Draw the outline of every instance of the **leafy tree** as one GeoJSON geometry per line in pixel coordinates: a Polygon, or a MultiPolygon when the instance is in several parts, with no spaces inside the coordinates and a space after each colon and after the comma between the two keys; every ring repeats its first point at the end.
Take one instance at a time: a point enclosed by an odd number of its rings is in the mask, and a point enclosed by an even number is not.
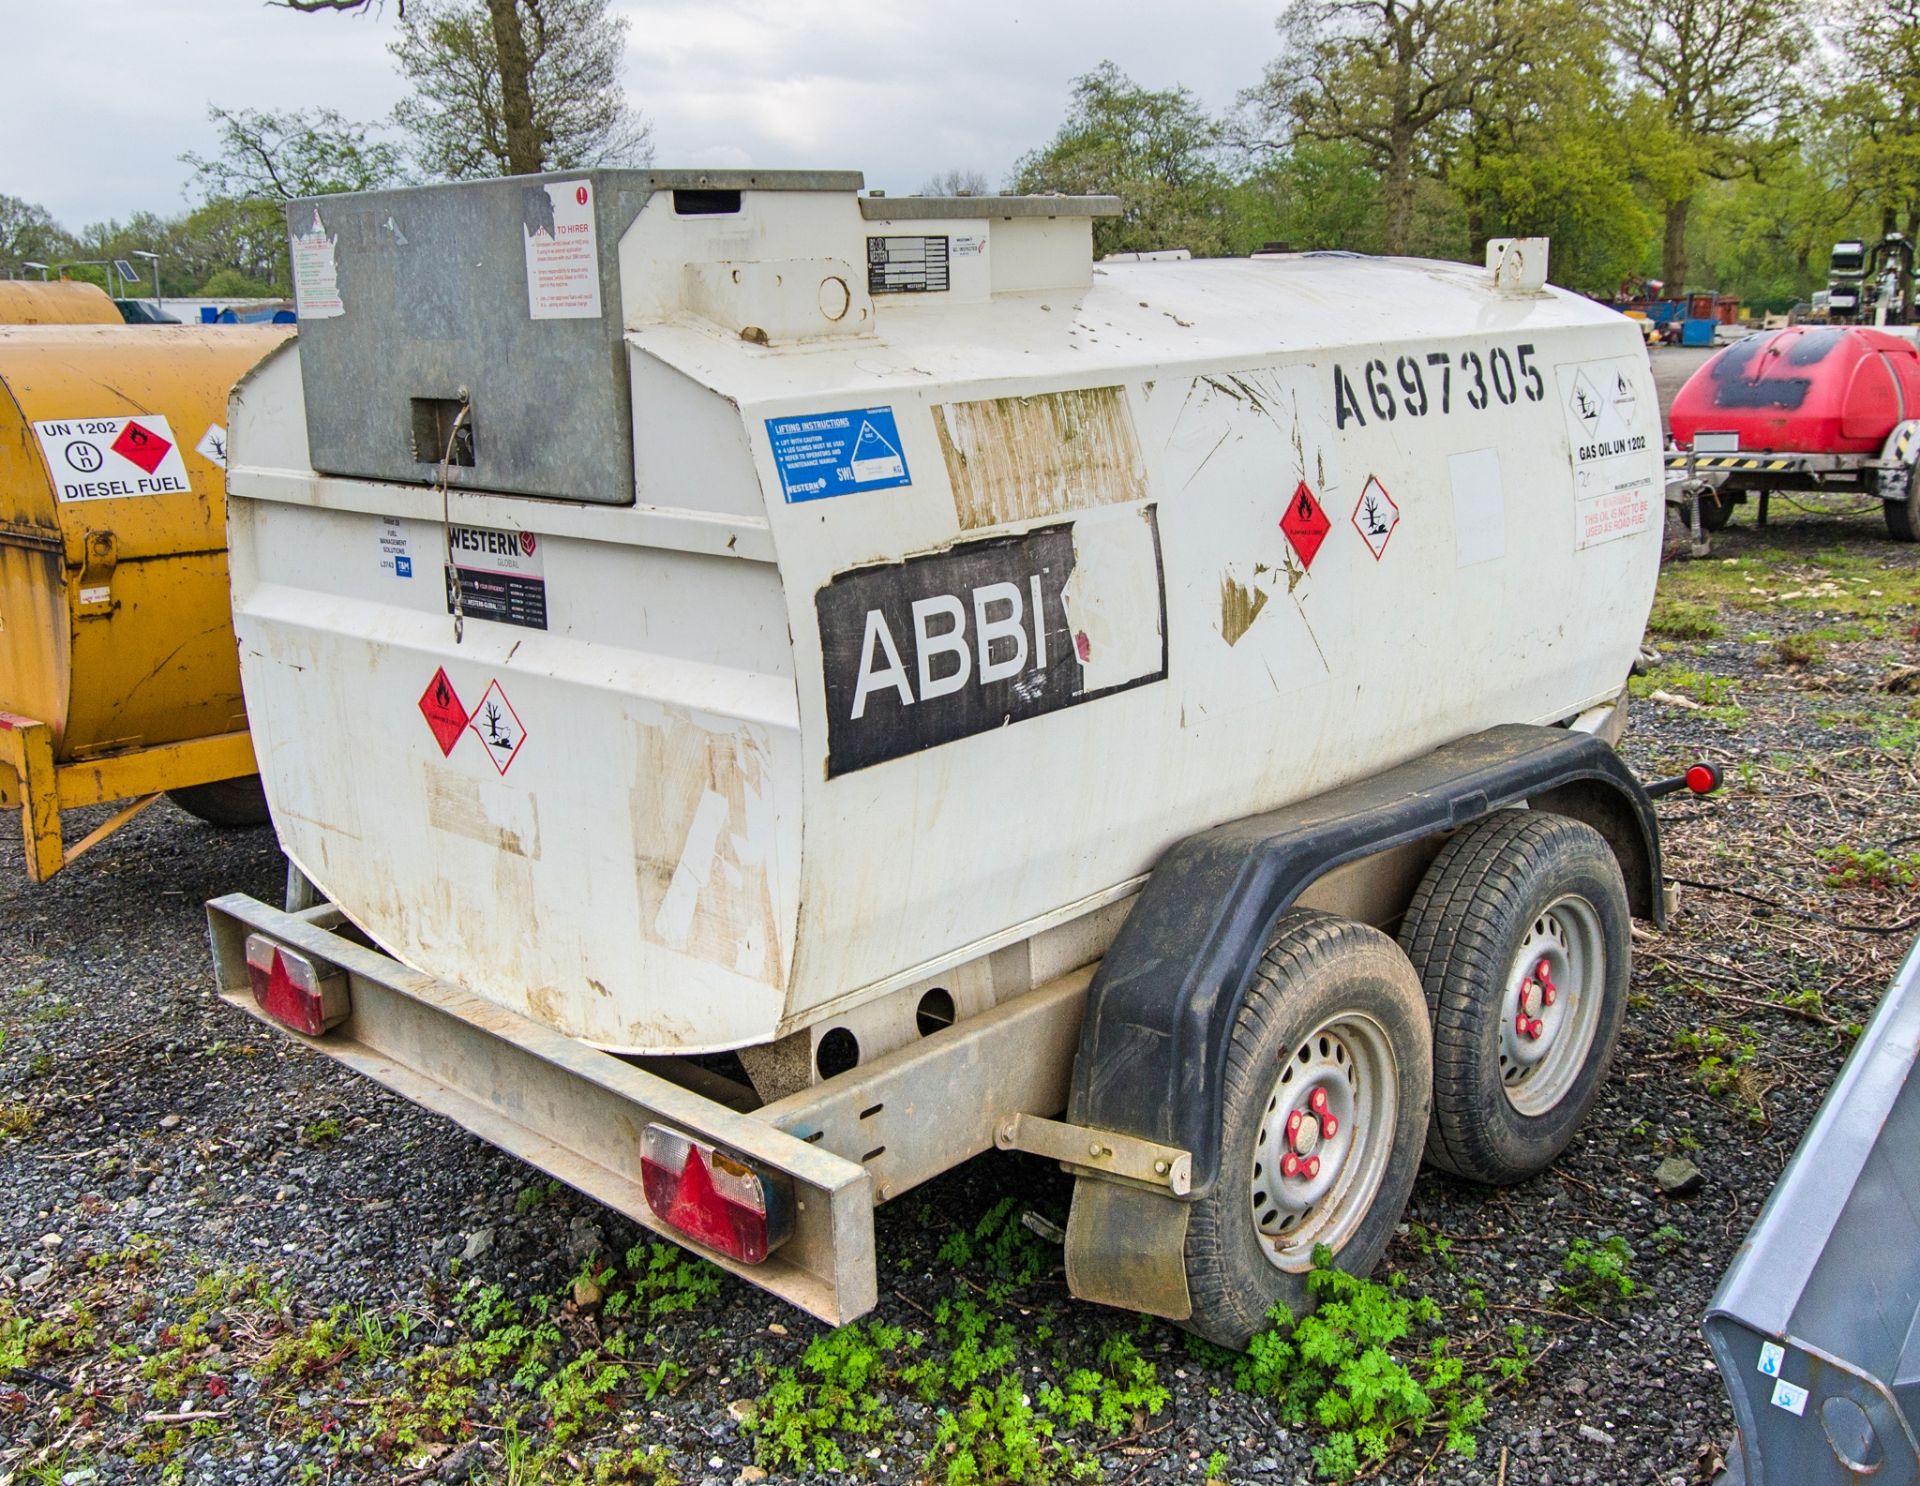
{"type": "Polygon", "coordinates": [[[351,122],[332,109],[278,111],[209,107],[209,120],[219,126],[219,153],[207,158],[188,151],[179,158],[195,170],[205,198],[276,202],[338,192],[374,190],[397,183],[403,177],[403,157],[394,145],[372,137],[369,127],[351,122]]]}
{"type": "Polygon", "coordinates": [[[201,285],[197,296],[208,298],[256,298],[271,297],[274,292],[272,285],[250,277],[240,270],[228,266],[219,269],[201,285]]]}
{"type": "Polygon", "coordinates": [[[168,293],[191,294],[223,270],[281,293],[290,292],[283,204],[289,200],[340,192],[378,189],[396,184],[404,177],[400,149],[331,109],[273,111],[211,107],[208,119],[218,127],[219,149],[208,157],[189,152],[179,157],[195,171],[203,203],[181,223],[155,225],[157,233],[170,239],[163,250],[163,277],[178,280],[168,293]]]}
{"type": "Polygon", "coordinates": [[[1518,54],[1544,36],[1544,27],[1529,22],[1530,7],[1510,0],[1292,0],[1279,22],[1284,52],[1247,96],[1268,131],[1282,143],[1303,140],[1348,144],[1361,150],[1381,181],[1384,248],[1402,254],[1414,246],[1417,205],[1416,180],[1441,176],[1464,111],[1477,88],[1489,86],[1517,65],[1518,54]]]}
{"type": "Polygon", "coordinates": [[[1920,239],[1920,0],[1840,0],[1833,34],[1839,50],[1838,76],[1819,104],[1820,135],[1843,146],[1846,155],[1839,168],[1848,207],[1864,201],[1878,219],[1865,230],[1869,235],[1895,230],[1920,239]]]}
{"type": "Polygon", "coordinates": [[[1302,139],[1245,171],[1224,196],[1228,250],[1239,255],[1276,242],[1301,251],[1331,249],[1374,253],[1380,250],[1380,183],[1357,146],[1302,139]]]}
{"type": "Polygon", "coordinates": [[[1606,297],[1640,269],[1652,224],[1635,188],[1632,144],[1619,123],[1620,99],[1604,18],[1578,0],[1534,0],[1509,38],[1510,66],[1469,88],[1447,177],[1462,199],[1467,225],[1467,252],[1475,254],[1494,236],[1547,236],[1554,242],[1552,273],[1559,282],[1606,297]]]}
{"type": "Polygon", "coordinates": [[[58,225],[43,206],[0,193],[0,264],[17,270],[24,261],[35,261],[51,265],[74,255],[73,237],[58,225]]]}
{"type": "Polygon", "coordinates": [[[416,155],[427,173],[451,180],[603,165],[639,165],[651,160],[650,126],[629,108],[620,80],[628,22],[608,13],[608,0],[415,0],[401,19],[401,33],[390,49],[414,91],[395,111],[396,120],[414,135],[416,155]]]}
{"type": "Polygon", "coordinates": [[[1802,0],[1612,0],[1612,32],[1625,69],[1642,85],[1641,121],[1660,148],[1662,170],[1649,177],[1663,215],[1662,265],[1670,290],[1680,292],[1687,284],[1687,224],[1694,201],[1705,182],[1755,176],[1789,145],[1774,129],[1793,106],[1800,65],[1811,43],[1802,0]]]}
{"type": "Polygon", "coordinates": [[[1016,165],[1015,188],[1020,191],[1118,195],[1123,215],[1094,220],[1096,254],[1185,247],[1197,256],[1222,252],[1226,245],[1223,199],[1229,182],[1221,164],[1222,130],[1185,88],[1153,91],[1141,88],[1109,61],[1075,80],[1068,116],[1048,147],[1025,155],[1016,165]]]}

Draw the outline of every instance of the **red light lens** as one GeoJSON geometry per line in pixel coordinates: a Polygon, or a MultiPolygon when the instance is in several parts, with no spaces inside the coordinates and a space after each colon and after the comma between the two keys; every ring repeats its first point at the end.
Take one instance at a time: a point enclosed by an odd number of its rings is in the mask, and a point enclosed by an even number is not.
{"type": "Polygon", "coordinates": [[[1703,795],[1711,792],[1719,787],[1721,781],[1719,771],[1709,764],[1695,764],[1686,771],[1685,779],[1687,788],[1696,795],[1703,795]]]}
{"type": "Polygon", "coordinates": [[[257,934],[248,936],[246,954],[250,984],[256,1002],[270,1018],[303,1035],[318,1037],[347,1017],[351,1006],[344,974],[257,934]]]}
{"type": "Polygon", "coordinates": [[[642,1173],[644,1192],[650,1209],[663,1223],[697,1242],[741,1263],[759,1264],[790,1235],[792,1209],[781,1184],[727,1153],[659,1125],[649,1125],[643,1134],[642,1173]]]}

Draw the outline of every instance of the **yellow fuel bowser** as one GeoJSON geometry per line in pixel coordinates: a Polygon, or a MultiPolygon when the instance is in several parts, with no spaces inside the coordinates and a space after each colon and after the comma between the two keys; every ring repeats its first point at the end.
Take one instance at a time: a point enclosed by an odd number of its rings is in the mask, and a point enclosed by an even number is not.
{"type": "Polygon", "coordinates": [[[0,806],[21,810],[29,875],[42,882],[168,793],[182,807],[216,825],[266,820],[242,702],[228,594],[224,472],[227,393],[244,372],[292,332],[286,327],[136,327],[118,325],[0,326],[0,806]],[[131,801],[70,847],[63,839],[62,812],[120,800],[131,801]]]}
{"type": "Polygon", "coordinates": [[[43,325],[94,324],[120,325],[125,323],[118,308],[105,292],[93,284],[66,280],[41,282],[26,280],[0,281],[0,324],[43,325]]]}

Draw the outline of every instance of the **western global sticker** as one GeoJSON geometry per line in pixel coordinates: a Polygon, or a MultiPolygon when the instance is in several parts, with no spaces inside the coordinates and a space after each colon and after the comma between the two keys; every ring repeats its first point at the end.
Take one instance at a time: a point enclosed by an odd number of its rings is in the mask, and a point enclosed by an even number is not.
{"type": "Polygon", "coordinates": [[[787,503],[794,503],[911,484],[911,479],[892,408],[878,407],[860,410],[812,413],[766,420],[766,428],[787,503]]]}
{"type": "Polygon", "coordinates": [[[37,422],[33,425],[60,501],[72,501],[192,493],[177,441],[165,416],[144,413],[135,417],[75,419],[37,422]]]}
{"type": "MultiPolygon", "coordinates": [[[[534,532],[455,524],[447,527],[447,612],[454,613],[457,586],[460,611],[464,616],[542,630],[547,629],[547,606],[541,541],[534,532]]],[[[396,553],[396,576],[411,576],[399,572],[396,553]]]]}

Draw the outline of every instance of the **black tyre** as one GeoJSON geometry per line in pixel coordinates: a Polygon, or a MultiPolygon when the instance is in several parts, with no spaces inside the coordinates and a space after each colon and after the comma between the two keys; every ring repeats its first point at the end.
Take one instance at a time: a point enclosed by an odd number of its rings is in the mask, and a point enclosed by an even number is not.
{"type": "Polygon", "coordinates": [[[1502,812],[1454,835],[1427,872],[1404,919],[1400,940],[1423,984],[1433,1019],[1433,1098],[1425,1155],[1431,1164],[1469,1179],[1498,1184],[1522,1181],[1548,1166],[1570,1142],[1606,1077],[1624,1015],[1630,959],[1630,912],[1619,864],[1598,831],[1564,816],[1518,810],[1502,812]]]}
{"type": "Polygon", "coordinates": [[[1920,471],[1915,471],[1909,478],[1908,491],[1903,499],[1883,502],[1888,535],[1895,541],[1910,543],[1920,539],[1920,471]]]}
{"type": "Polygon", "coordinates": [[[1242,1349],[1280,1303],[1299,1315],[1308,1307],[1306,1281],[1315,1247],[1326,1243],[1341,1268],[1365,1274],[1378,1262],[1402,1213],[1417,1172],[1428,1118],[1431,1041],[1420,984],[1394,941],[1369,926],[1304,909],[1283,915],[1233,1029],[1226,1065],[1220,1174],[1210,1194],[1194,1202],[1185,1245],[1185,1266],[1192,1307],[1188,1328],[1222,1345],[1242,1349]]]}
{"type": "Polygon", "coordinates": [[[1704,532],[1717,533],[1726,527],[1730,521],[1734,510],[1734,501],[1729,497],[1716,497],[1709,495],[1702,497],[1699,501],[1701,525],[1704,532]]]}
{"type": "Polygon", "coordinates": [[[226,828],[252,827],[266,823],[269,819],[267,803],[259,776],[253,775],[168,790],[168,797],[182,809],[211,825],[226,828]]]}

